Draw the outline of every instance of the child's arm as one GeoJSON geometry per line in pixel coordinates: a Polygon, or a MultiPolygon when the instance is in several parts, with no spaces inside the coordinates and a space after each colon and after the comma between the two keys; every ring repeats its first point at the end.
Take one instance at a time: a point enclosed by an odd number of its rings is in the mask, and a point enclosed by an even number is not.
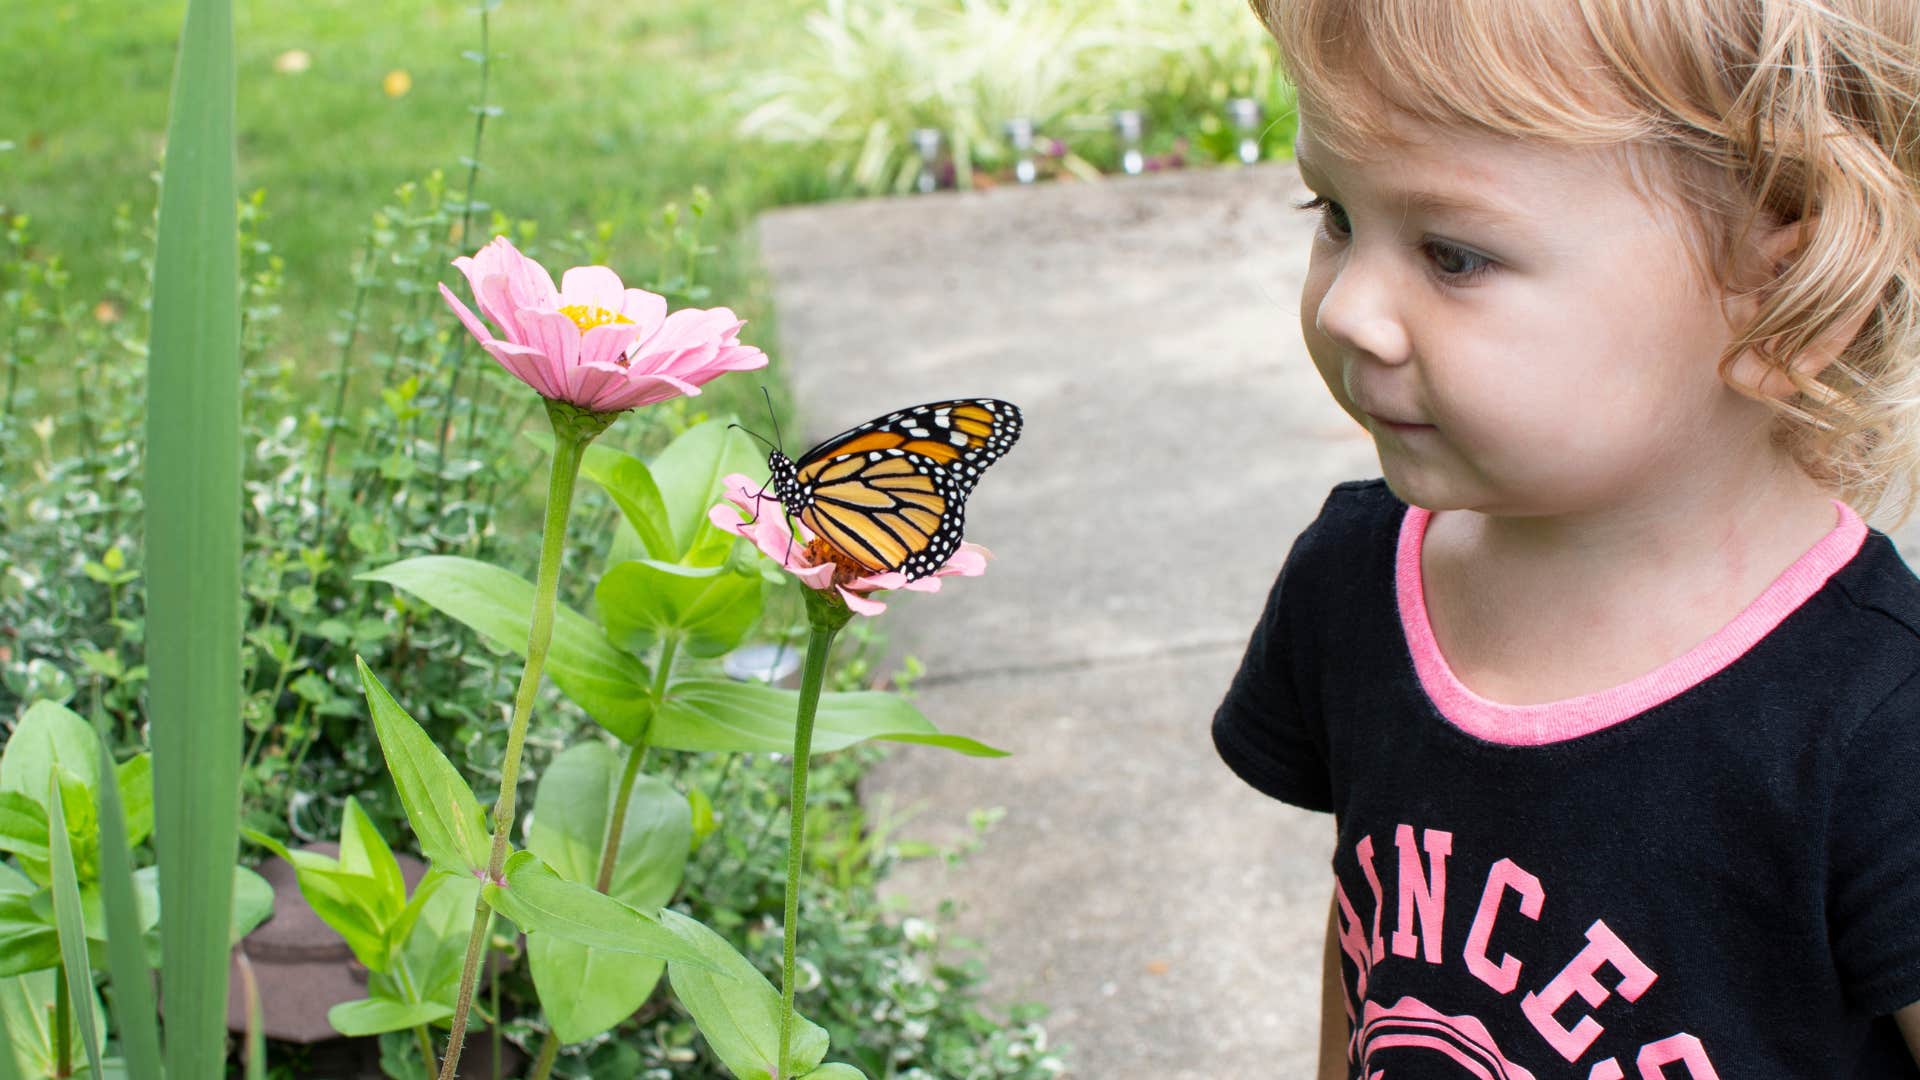
{"type": "MultiPolygon", "coordinates": [[[[1344,1004],[1344,996],[1336,932],[1336,910],[1330,898],[1328,924],[1323,957],[1323,983],[1319,1063],[1316,1080],[1345,1080],[1348,1076],[1346,1065],[1347,1027],[1344,1004]]],[[[1911,1045],[1920,1037],[1920,1019],[1913,1020],[1914,1027],[1908,1027],[1907,1010],[1902,1010],[1902,1024],[1911,1045]]]]}
{"type": "Polygon", "coordinates": [[[1916,1062],[1920,1062],[1920,1003],[1914,1003],[1897,1011],[1895,1018],[1902,1034],[1916,1062]]]}

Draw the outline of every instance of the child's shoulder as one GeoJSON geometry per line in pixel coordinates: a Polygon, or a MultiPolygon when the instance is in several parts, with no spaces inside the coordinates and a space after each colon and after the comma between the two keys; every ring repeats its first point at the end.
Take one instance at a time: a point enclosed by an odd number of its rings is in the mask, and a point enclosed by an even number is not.
{"type": "Polygon", "coordinates": [[[1324,581],[1381,571],[1383,562],[1390,563],[1406,507],[1392,492],[1382,478],[1341,482],[1331,489],[1313,520],[1297,535],[1287,559],[1290,576],[1324,581]]]}
{"type": "Polygon", "coordinates": [[[1406,506],[1389,488],[1384,478],[1340,482],[1331,489],[1310,529],[1361,523],[1373,524],[1383,517],[1390,517],[1396,520],[1404,513],[1406,506]]]}
{"type": "Polygon", "coordinates": [[[1314,519],[1301,534],[1295,552],[1317,548],[1349,549],[1357,540],[1379,537],[1384,529],[1388,535],[1396,534],[1407,507],[1390,489],[1383,478],[1340,482],[1332,488],[1314,519]]]}
{"type": "Polygon", "coordinates": [[[1920,643],[1920,579],[1907,564],[1890,538],[1878,530],[1871,530],[1854,559],[1831,578],[1839,596],[1857,616],[1884,624],[1885,629],[1901,637],[1909,637],[1920,643]]]}

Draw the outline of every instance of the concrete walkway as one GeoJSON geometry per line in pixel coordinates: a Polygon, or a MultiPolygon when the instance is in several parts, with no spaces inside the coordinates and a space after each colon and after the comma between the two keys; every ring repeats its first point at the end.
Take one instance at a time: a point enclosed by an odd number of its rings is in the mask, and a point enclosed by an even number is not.
{"type": "Polygon", "coordinates": [[[1014,751],[1010,759],[980,760],[906,747],[872,778],[868,795],[917,812],[905,834],[953,842],[976,807],[1006,809],[984,848],[950,873],[932,862],[906,866],[891,882],[924,911],[945,895],[962,901],[961,933],[985,942],[994,998],[1047,1002],[1053,1038],[1072,1047],[1073,1076],[1111,1078],[1288,1077],[1310,1075],[1332,819],[1284,808],[1243,786],[1214,756],[1207,725],[1290,542],[1337,480],[1374,473],[1370,443],[1327,398],[1298,341],[1297,298],[1310,230],[1290,164],[1119,181],[828,205],[773,213],[761,221],[763,256],[774,286],[785,367],[810,435],[819,436],[895,407],[950,396],[1001,396],[1023,407],[1027,431],[969,502],[968,536],[996,554],[987,577],[900,603],[885,625],[895,641],[928,662],[919,704],[938,725],[1014,751]]]}
{"type": "MultiPolygon", "coordinates": [[[[997,555],[987,577],[899,603],[885,623],[895,642],[928,662],[919,703],[934,723],[1014,751],[1011,759],[981,760],[904,747],[870,781],[868,797],[919,811],[903,834],[952,842],[964,837],[973,808],[1005,808],[985,847],[951,872],[929,862],[906,866],[890,880],[922,912],[949,895],[964,905],[959,931],[985,943],[994,998],[1049,1003],[1051,1035],[1071,1047],[1072,1076],[1105,1080],[1231,1080],[1311,1076],[1332,819],[1279,805],[1243,786],[1214,756],[1207,725],[1288,547],[1336,481],[1379,474],[1369,441],[1329,400],[1300,344],[1296,304],[1312,226],[1288,204],[1303,194],[1290,163],[1147,178],[828,205],[773,213],[762,220],[762,252],[774,286],[786,372],[814,437],[900,406],[951,396],[1003,396],[1024,408],[1027,432],[969,502],[968,536],[997,555]]],[[[1912,561],[1920,529],[1900,536],[1912,561]]]]}

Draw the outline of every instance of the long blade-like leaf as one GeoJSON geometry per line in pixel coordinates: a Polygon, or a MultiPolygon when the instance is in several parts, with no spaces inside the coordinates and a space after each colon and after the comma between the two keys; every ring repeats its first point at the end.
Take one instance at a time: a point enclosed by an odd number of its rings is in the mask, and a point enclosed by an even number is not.
{"type": "Polygon", "coordinates": [[[86,934],[77,878],[65,816],[59,773],[49,777],[50,862],[53,902],[67,988],[93,1077],[102,1077],[99,1039],[92,1007],[94,995],[86,943],[86,934]]]}
{"type": "Polygon", "coordinates": [[[0,1080],[22,1080],[19,1064],[14,1054],[14,1041],[7,1024],[5,1010],[0,1007],[0,1080]]]}
{"type": "Polygon", "coordinates": [[[142,929],[124,812],[111,751],[102,737],[96,790],[97,818],[100,824],[100,888],[107,929],[107,956],[114,989],[114,1014],[127,1074],[133,1080],[161,1080],[161,1053],[149,964],[142,943],[142,929]]]}
{"type": "Polygon", "coordinates": [[[240,758],[240,555],[239,312],[234,127],[235,97],[231,0],[188,0],[172,95],[158,217],[149,362],[145,491],[149,690],[162,925],[167,1073],[178,1078],[222,1076],[228,993],[228,930],[238,838],[238,777],[240,758]]]}

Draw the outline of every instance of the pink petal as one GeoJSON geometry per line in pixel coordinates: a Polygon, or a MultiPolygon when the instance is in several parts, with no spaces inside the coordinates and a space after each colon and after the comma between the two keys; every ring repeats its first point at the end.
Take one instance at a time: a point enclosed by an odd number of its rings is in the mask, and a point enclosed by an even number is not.
{"type": "Polygon", "coordinates": [[[619,312],[625,300],[622,283],[615,272],[605,266],[584,266],[567,269],[563,274],[559,301],[560,305],[583,304],[612,312],[619,312]]]}
{"type": "Polygon", "coordinates": [[[452,308],[470,334],[483,344],[494,340],[494,336],[473,312],[442,282],[438,287],[443,297],[452,308]]]}
{"type": "Polygon", "coordinates": [[[621,412],[623,408],[613,404],[614,399],[623,394],[626,384],[626,372],[614,364],[605,364],[582,365],[569,369],[566,373],[568,387],[564,399],[593,412],[621,412]]]}
{"type": "Polygon", "coordinates": [[[649,350],[667,352],[708,345],[730,345],[737,342],[737,331],[745,323],[726,308],[708,309],[684,309],[669,314],[657,333],[646,343],[649,350]]]}
{"type": "Polygon", "coordinates": [[[582,337],[578,363],[584,365],[603,365],[616,368],[624,375],[629,367],[618,362],[642,331],[640,325],[611,323],[594,327],[586,332],[582,337]]]}
{"type": "Polygon", "coordinates": [[[546,355],[553,385],[563,387],[568,384],[567,372],[578,363],[582,332],[572,319],[556,311],[539,311],[522,308],[515,315],[524,337],[521,343],[546,355]]]}
{"type": "Polygon", "coordinates": [[[857,614],[871,617],[882,613],[887,609],[885,604],[851,592],[842,587],[839,591],[842,598],[850,610],[857,614]]]}
{"type": "Polygon", "coordinates": [[[618,411],[655,403],[680,396],[698,396],[701,392],[698,387],[672,377],[628,372],[624,378],[624,384],[619,394],[609,400],[618,404],[611,404],[606,411],[618,411]]]}
{"type": "Polygon", "coordinates": [[[494,273],[482,276],[473,284],[475,296],[483,314],[499,327],[503,337],[516,343],[525,343],[516,317],[517,307],[512,297],[509,280],[505,274],[494,273]]]}
{"type": "Polygon", "coordinates": [[[482,342],[482,347],[508,370],[545,398],[563,398],[563,388],[555,384],[548,358],[538,350],[495,339],[482,342]]]}
{"type": "Polygon", "coordinates": [[[665,297],[642,289],[630,288],[625,290],[622,303],[616,310],[622,315],[644,328],[642,333],[649,335],[655,332],[667,317],[668,303],[665,297]]]}
{"type": "Polygon", "coordinates": [[[550,275],[539,263],[525,256],[503,235],[496,238],[475,257],[485,274],[499,273],[507,277],[514,307],[550,310],[557,306],[557,293],[550,275]]]}

